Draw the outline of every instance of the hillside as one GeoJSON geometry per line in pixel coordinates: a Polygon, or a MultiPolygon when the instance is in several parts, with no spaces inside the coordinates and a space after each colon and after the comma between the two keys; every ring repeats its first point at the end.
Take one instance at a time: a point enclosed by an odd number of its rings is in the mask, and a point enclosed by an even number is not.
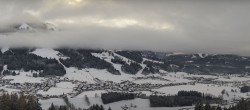
{"type": "Polygon", "coordinates": [[[81,49],[72,49],[68,48],[54,49],[43,49],[17,48],[13,48],[9,49],[3,48],[0,53],[0,69],[1,73],[7,74],[11,74],[10,71],[12,70],[35,71],[42,76],[51,75],[62,76],[66,74],[66,68],[76,68],[79,70],[87,69],[104,70],[112,74],[116,75],[127,74],[138,75],[142,74],[144,75],[161,73],[170,72],[184,72],[192,74],[248,74],[250,71],[250,57],[245,57],[234,55],[219,55],[197,54],[178,54],[158,52],[144,51],[123,51],[103,50],[81,49]],[[7,70],[3,70],[3,66],[7,66],[7,70]]]}

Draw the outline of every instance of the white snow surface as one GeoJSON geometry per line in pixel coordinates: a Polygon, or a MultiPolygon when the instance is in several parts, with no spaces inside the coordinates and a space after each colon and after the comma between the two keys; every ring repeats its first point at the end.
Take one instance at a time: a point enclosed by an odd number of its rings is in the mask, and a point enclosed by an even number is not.
{"type": "Polygon", "coordinates": [[[47,109],[51,106],[52,102],[53,104],[58,106],[62,105],[66,105],[63,99],[59,98],[50,98],[52,99],[40,100],[39,99],[39,103],[40,103],[43,110],[49,110],[47,109]]]}
{"type": "Polygon", "coordinates": [[[95,83],[94,78],[97,78],[101,80],[108,81],[121,82],[123,80],[132,80],[132,75],[123,74],[121,75],[114,75],[110,73],[106,70],[105,69],[101,70],[90,68],[86,69],[82,69],[80,70],[76,68],[72,67],[68,68],[66,68],[66,72],[67,72],[65,76],[65,77],[69,77],[67,78],[74,80],[85,81],[91,83],[95,83]]]}
{"type": "Polygon", "coordinates": [[[30,53],[32,53],[39,56],[46,58],[50,58],[59,59],[60,57],[59,56],[59,52],[52,49],[43,48],[39,48],[34,51],[30,53]]]}
{"type": "Polygon", "coordinates": [[[3,89],[9,93],[17,93],[21,91],[18,89],[9,88],[8,86],[1,86],[0,89],[3,89]]]}
{"type": "Polygon", "coordinates": [[[19,30],[23,30],[30,31],[34,29],[29,25],[25,23],[21,24],[18,28],[19,30]]]}
{"type": "Polygon", "coordinates": [[[107,93],[107,91],[103,90],[97,90],[95,91],[87,91],[83,92],[76,97],[77,98],[81,98],[85,97],[86,94],[89,98],[92,97],[92,98],[96,97],[96,95],[100,97],[102,93],[107,93]]]}
{"type": "Polygon", "coordinates": [[[2,72],[1,70],[1,75],[3,75],[3,71],[8,70],[7,67],[7,65],[4,65],[3,68],[2,72]]]}
{"type": "Polygon", "coordinates": [[[182,85],[178,86],[164,87],[159,89],[155,89],[153,90],[158,91],[162,93],[166,93],[163,95],[174,95],[178,93],[178,91],[183,91],[181,90],[188,91],[196,91],[207,94],[210,94],[217,97],[221,95],[222,90],[226,89],[224,90],[229,93],[229,95],[228,97],[225,93],[223,96],[224,99],[231,100],[235,97],[235,98],[240,97],[244,97],[246,94],[238,92],[240,91],[239,88],[235,87],[227,86],[222,86],[210,84],[196,84],[194,85],[182,85]],[[232,89],[235,90],[239,91],[235,93],[236,92],[231,92],[232,89]]]}
{"type": "Polygon", "coordinates": [[[6,47],[5,47],[1,49],[1,52],[4,53],[10,49],[6,47]]]}
{"type": "Polygon", "coordinates": [[[40,90],[39,89],[38,94],[47,95],[52,95],[50,96],[57,95],[61,95],[65,94],[70,93],[73,91],[73,87],[75,87],[75,84],[73,84],[70,82],[59,82],[61,83],[56,83],[56,87],[51,87],[48,91],[44,91],[40,90]]]}
{"type": "Polygon", "coordinates": [[[36,77],[33,77],[31,72],[25,72],[15,71],[16,73],[20,73],[20,75],[14,75],[16,76],[8,75],[3,77],[3,79],[14,79],[10,82],[13,83],[26,83],[24,82],[31,83],[40,83],[45,79],[41,77],[34,78],[36,77]]]}
{"type": "Polygon", "coordinates": [[[144,58],[143,57],[143,61],[149,61],[155,63],[159,63],[163,64],[165,62],[155,60],[144,58]]]}

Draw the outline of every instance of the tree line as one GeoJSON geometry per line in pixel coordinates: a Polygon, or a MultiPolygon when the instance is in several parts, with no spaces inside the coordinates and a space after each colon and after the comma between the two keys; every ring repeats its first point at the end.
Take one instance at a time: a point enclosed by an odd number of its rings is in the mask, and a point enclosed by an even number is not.
{"type": "MultiPolygon", "coordinates": [[[[39,102],[39,101],[35,96],[25,95],[21,93],[22,94],[12,94],[4,93],[0,95],[0,110],[42,110],[41,105],[39,102]]],[[[67,105],[65,105],[57,106],[52,103],[48,110],[111,110],[110,106],[108,109],[106,109],[102,106],[104,105],[96,105],[98,104],[93,105],[86,109],[87,108],[71,108],[67,105]]]]}
{"type": "Polygon", "coordinates": [[[250,110],[250,100],[247,100],[243,99],[239,101],[236,105],[232,105],[227,108],[228,107],[222,107],[218,105],[217,106],[213,106],[208,103],[207,103],[204,105],[203,103],[199,103],[195,105],[195,109],[193,110],[250,110]]]}
{"type": "Polygon", "coordinates": [[[110,107],[107,109],[104,108],[103,105],[99,105],[97,104],[93,105],[86,109],[82,108],[76,108],[78,109],[74,108],[73,109],[66,106],[67,105],[56,106],[52,103],[48,110],[112,110],[110,107]]]}
{"type": "Polygon", "coordinates": [[[103,93],[101,94],[101,98],[104,104],[106,104],[119,101],[124,100],[134,99],[135,98],[135,94],[133,93],[118,92],[109,92],[107,93],[103,93]]]}
{"type": "Polygon", "coordinates": [[[139,65],[139,64],[135,62],[132,62],[129,64],[126,63],[121,66],[121,70],[126,73],[131,74],[135,74],[142,69],[141,65],[139,65]]]}
{"type": "Polygon", "coordinates": [[[20,94],[8,94],[5,93],[0,96],[0,110],[42,110],[40,103],[38,103],[38,99],[36,97],[32,96],[26,96],[22,94],[18,95],[20,94]]]}
{"type": "Polygon", "coordinates": [[[249,92],[250,92],[250,86],[244,86],[240,88],[240,92],[244,93],[249,92]]]}
{"type": "Polygon", "coordinates": [[[153,107],[169,107],[186,106],[191,106],[199,102],[212,102],[221,101],[221,99],[212,97],[213,96],[203,94],[199,92],[195,91],[179,91],[177,95],[164,96],[152,95],[149,98],[150,102],[150,106],[153,107]]]}
{"type": "MultiPolygon", "coordinates": [[[[29,53],[33,51],[32,49],[24,48],[20,48],[16,49],[9,49],[9,50],[2,54],[0,54],[0,65],[1,69],[0,70],[3,70],[3,66],[6,65],[8,70],[22,70],[26,72],[31,71],[35,71],[39,72],[39,76],[44,76],[51,75],[62,76],[67,73],[66,72],[62,65],[55,59],[44,58],[36,55],[35,54],[31,54],[29,53]]],[[[3,71],[7,74],[5,75],[10,74],[8,71],[3,71]]]]}

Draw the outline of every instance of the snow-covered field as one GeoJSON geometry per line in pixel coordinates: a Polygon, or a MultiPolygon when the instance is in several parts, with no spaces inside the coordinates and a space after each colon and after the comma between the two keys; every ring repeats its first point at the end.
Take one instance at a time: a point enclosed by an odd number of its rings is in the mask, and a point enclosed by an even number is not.
{"type": "MultiPolygon", "coordinates": [[[[103,104],[101,98],[99,97],[91,97],[87,96],[89,97],[90,105],[87,104],[84,97],[70,98],[69,101],[74,104],[75,107],[80,108],[87,108],[94,104],[98,104],[100,105],[102,104],[107,110],[110,106],[113,110],[124,110],[120,107],[126,106],[130,107],[131,105],[137,107],[132,107],[131,106],[132,110],[177,110],[183,108],[193,108],[193,106],[183,107],[150,107],[149,100],[147,99],[143,99],[137,98],[133,100],[128,100],[120,101],[108,104],[103,104]]],[[[65,105],[65,104],[62,99],[58,98],[51,98],[53,99],[44,100],[40,100],[41,105],[42,103],[42,107],[44,110],[48,109],[52,102],[55,105],[65,105]]]]}
{"type": "Polygon", "coordinates": [[[78,95],[76,98],[81,98],[85,97],[86,94],[88,97],[100,97],[102,93],[107,93],[107,91],[101,90],[98,90],[94,91],[86,91],[78,95]]]}
{"type": "Polygon", "coordinates": [[[17,93],[21,90],[17,89],[9,88],[8,86],[1,86],[0,89],[3,89],[9,93],[17,93]]]}
{"type": "MultiPolygon", "coordinates": [[[[125,106],[126,106],[130,107],[131,105],[134,106],[136,105],[136,107],[131,107],[132,110],[177,110],[181,108],[193,108],[191,107],[150,107],[150,104],[148,99],[143,99],[137,98],[133,100],[128,100],[120,101],[108,104],[106,104],[105,103],[104,108],[108,109],[110,107],[114,110],[124,110],[120,107],[125,106]]],[[[72,99],[69,101],[74,102],[75,106],[78,107],[84,108],[88,108],[89,106],[85,103],[84,98],[74,98],[76,99],[72,99]]],[[[93,104],[100,104],[104,105],[103,104],[100,98],[89,98],[89,99],[92,105],[93,104]]]]}
{"type": "MultiPolygon", "coordinates": [[[[109,80],[110,81],[119,82],[122,80],[129,80],[135,83],[140,84],[145,83],[160,84],[164,84],[182,82],[192,82],[192,80],[184,79],[186,77],[200,77],[213,78],[217,76],[197,75],[191,75],[184,73],[169,73],[164,76],[161,76],[163,78],[170,80],[170,81],[155,80],[151,79],[135,80],[133,79],[134,75],[113,75],[104,70],[87,69],[85,70],[78,70],[74,68],[67,68],[67,74],[63,77],[67,77],[70,79],[78,80],[82,81],[86,81],[90,83],[95,83],[94,78],[98,78],[105,81],[109,80]],[[71,71],[71,73],[68,72],[71,71]]],[[[177,86],[165,87],[158,89],[154,89],[154,91],[157,91],[166,95],[172,95],[177,94],[178,91],[183,90],[189,91],[192,90],[201,92],[214,95],[215,96],[221,96],[221,91],[225,89],[227,94],[223,94],[223,98],[227,100],[231,100],[235,98],[248,97],[246,93],[240,93],[240,88],[228,85],[204,84],[198,84],[192,85],[183,85],[177,86]],[[238,92],[231,92],[232,89],[238,92]]],[[[137,106],[137,108],[133,108],[133,110],[172,110],[176,110],[180,108],[153,108],[149,107],[149,101],[146,99],[134,99],[136,100],[121,101],[109,104],[104,105],[105,108],[111,107],[113,109],[118,110],[122,110],[121,106],[127,105],[131,105],[131,103],[137,106]]],[[[107,91],[88,91],[80,94],[74,98],[70,98],[70,102],[72,103],[77,107],[82,107],[86,108],[90,106],[86,104],[84,98],[86,94],[89,97],[91,104],[103,104],[100,98],[101,94],[107,91]],[[97,93],[97,98],[95,97],[97,93]]],[[[40,90],[36,94],[49,95],[60,95],[64,94],[71,93],[76,85],[69,82],[61,82],[56,84],[56,86],[51,88],[47,92],[40,90]]],[[[20,75],[14,76],[6,76],[2,78],[7,79],[14,79],[10,82],[15,83],[23,83],[27,82],[34,83],[40,83],[44,81],[44,78],[35,78],[31,76],[30,72],[20,72],[20,75]]],[[[42,105],[43,109],[47,109],[52,103],[55,105],[63,105],[65,104],[62,99],[58,98],[52,98],[54,99],[40,100],[40,102],[42,105]]],[[[244,81],[248,81],[248,78],[234,77],[229,78],[231,79],[226,79],[222,77],[217,77],[219,78],[215,80],[228,81],[234,81],[239,82],[244,81]]],[[[20,90],[16,89],[6,88],[6,86],[2,86],[0,89],[4,89],[11,93],[12,92],[17,92],[20,90]]],[[[152,94],[151,92],[147,91],[140,91],[148,96],[152,94]]],[[[154,75],[159,76],[161,75],[154,75]]],[[[186,107],[189,108],[191,107],[186,107]]]]}
{"type": "Polygon", "coordinates": [[[33,77],[31,72],[25,72],[15,71],[16,73],[20,73],[20,75],[11,76],[11,75],[3,77],[3,79],[12,79],[14,80],[10,82],[14,83],[26,83],[24,82],[31,83],[41,83],[44,79],[45,78],[37,77],[38,78],[33,77]]]}
{"type": "Polygon", "coordinates": [[[39,48],[34,51],[30,53],[32,53],[39,56],[46,58],[53,58],[58,60],[59,58],[66,59],[68,58],[64,56],[61,56],[58,51],[52,49],[44,48],[39,48]]]}
{"type": "Polygon", "coordinates": [[[180,91],[184,90],[185,91],[196,91],[207,94],[210,94],[217,97],[222,95],[221,93],[223,89],[224,91],[228,93],[228,97],[225,93],[223,96],[224,99],[228,100],[232,100],[234,98],[242,97],[246,97],[246,94],[242,93],[241,94],[239,88],[227,86],[222,86],[210,84],[196,84],[194,85],[182,85],[178,86],[164,87],[159,89],[155,89],[153,90],[158,91],[162,93],[165,93],[165,95],[174,95],[180,91]],[[238,91],[236,92],[231,92],[232,89],[238,91]]]}
{"type": "Polygon", "coordinates": [[[65,94],[70,93],[73,91],[73,87],[75,87],[75,85],[70,82],[59,82],[61,83],[56,83],[56,87],[53,87],[51,88],[47,91],[46,92],[41,90],[38,91],[38,94],[47,95],[61,95],[65,94]]]}
{"type": "Polygon", "coordinates": [[[51,105],[53,102],[53,104],[58,106],[61,105],[66,105],[63,99],[59,98],[50,98],[52,99],[40,100],[39,99],[39,103],[40,103],[43,110],[47,110],[51,105]]]}

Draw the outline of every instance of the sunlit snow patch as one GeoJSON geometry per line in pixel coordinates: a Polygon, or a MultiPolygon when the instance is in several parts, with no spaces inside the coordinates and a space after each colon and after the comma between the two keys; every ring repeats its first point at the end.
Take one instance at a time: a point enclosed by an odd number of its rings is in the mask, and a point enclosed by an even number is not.
{"type": "Polygon", "coordinates": [[[39,49],[34,50],[36,51],[30,52],[36,55],[40,56],[44,58],[51,58],[54,59],[52,58],[57,59],[62,58],[63,59],[67,59],[67,57],[61,55],[60,52],[57,51],[52,49],[43,48],[39,48],[39,49]]]}

